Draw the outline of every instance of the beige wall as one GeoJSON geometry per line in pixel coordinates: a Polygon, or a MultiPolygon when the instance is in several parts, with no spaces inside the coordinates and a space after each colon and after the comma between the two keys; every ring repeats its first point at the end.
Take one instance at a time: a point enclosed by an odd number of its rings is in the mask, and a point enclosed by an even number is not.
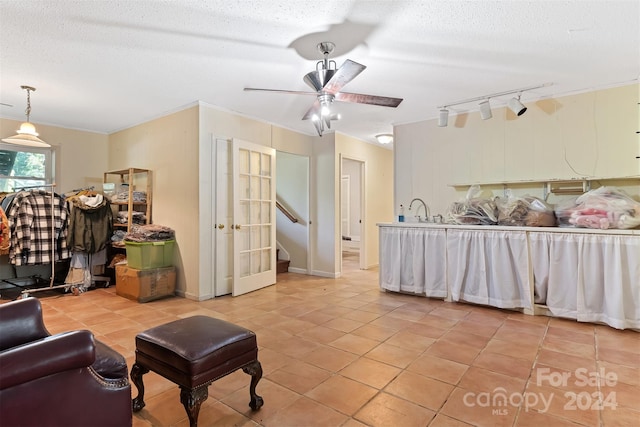
{"type": "MultiPolygon", "coordinates": [[[[107,159],[108,141],[108,136],[104,134],[62,128],[34,123],[41,139],[52,145],[55,151],[57,165],[56,170],[56,192],[64,193],[74,189],[93,186],[100,190],[103,180],[103,172],[107,171],[108,163],[107,159]]],[[[18,121],[0,118],[0,137],[4,138],[15,134],[21,123],[18,121]]]]}
{"type": "MultiPolygon", "coordinates": [[[[548,99],[526,104],[529,110],[518,118],[510,110],[493,106],[493,119],[483,121],[476,112],[449,117],[449,127],[439,128],[434,120],[396,126],[394,155],[395,173],[395,209],[401,204],[407,205],[413,197],[422,197],[431,208],[431,214],[444,214],[449,205],[466,194],[467,186],[452,187],[451,184],[576,178],[581,177],[606,177],[640,175],[640,161],[634,157],[640,155],[638,102],[640,85],[635,84],[552,99],[548,99]]],[[[541,183],[512,186],[518,192],[541,197],[543,192],[541,183]]],[[[593,184],[621,184],[631,193],[640,194],[640,185],[637,180],[633,182],[600,181],[593,184]]],[[[491,190],[496,195],[502,195],[503,185],[484,185],[483,189],[491,190]]]]}
{"type": "MultiPolygon", "coordinates": [[[[240,116],[203,104],[199,105],[108,135],[102,135],[35,124],[44,139],[56,146],[59,167],[58,183],[66,189],[102,184],[104,172],[134,167],[152,170],[152,218],[154,223],[171,227],[175,230],[177,243],[173,261],[177,269],[177,292],[191,299],[210,299],[212,287],[211,263],[213,258],[211,198],[214,186],[211,170],[213,138],[235,138],[271,147],[277,150],[310,157],[310,219],[311,273],[329,277],[340,276],[340,251],[338,191],[341,155],[366,162],[367,189],[366,200],[366,266],[377,265],[378,252],[375,222],[391,220],[392,176],[392,152],[340,134],[328,134],[322,137],[304,135],[259,121],[240,116]]],[[[13,134],[20,122],[1,120],[2,134],[13,134]]]]}
{"type": "Polygon", "coordinates": [[[176,289],[182,294],[192,292],[199,282],[198,271],[198,238],[199,234],[198,217],[198,107],[194,107],[109,135],[109,170],[118,170],[132,167],[152,170],[152,217],[153,223],[170,227],[175,230],[177,244],[174,253],[174,264],[177,270],[176,289]]]}

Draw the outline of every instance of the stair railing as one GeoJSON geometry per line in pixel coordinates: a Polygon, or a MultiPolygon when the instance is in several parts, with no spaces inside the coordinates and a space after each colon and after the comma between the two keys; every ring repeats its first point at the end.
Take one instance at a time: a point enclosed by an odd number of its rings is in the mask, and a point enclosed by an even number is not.
{"type": "Polygon", "coordinates": [[[298,219],[285,207],[277,200],[276,201],[276,207],[293,223],[297,223],[298,219]]]}

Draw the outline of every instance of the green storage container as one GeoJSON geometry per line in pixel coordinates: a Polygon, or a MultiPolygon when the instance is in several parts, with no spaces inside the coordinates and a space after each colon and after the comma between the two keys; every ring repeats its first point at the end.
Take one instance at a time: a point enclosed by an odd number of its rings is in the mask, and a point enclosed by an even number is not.
{"type": "Polygon", "coordinates": [[[125,241],[127,260],[128,266],[132,268],[142,270],[172,266],[173,256],[173,251],[175,244],[175,240],[166,240],[168,241],[139,242],[125,241]]]}

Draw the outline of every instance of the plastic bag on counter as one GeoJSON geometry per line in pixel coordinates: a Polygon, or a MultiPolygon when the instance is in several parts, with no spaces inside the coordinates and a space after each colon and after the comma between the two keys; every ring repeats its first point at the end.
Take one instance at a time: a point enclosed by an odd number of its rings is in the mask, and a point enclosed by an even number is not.
{"type": "Polygon", "coordinates": [[[520,197],[515,197],[509,191],[506,198],[496,198],[495,201],[498,211],[498,224],[508,226],[552,227],[556,225],[556,219],[553,207],[537,197],[527,195],[520,197]]]}
{"type": "Polygon", "coordinates": [[[497,208],[495,203],[492,198],[483,195],[479,185],[474,185],[470,187],[464,200],[458,202],[454,202],[448,209],[446,216],[448,223],[463,225],[495,225],[497,222],[497,208]]]}
{"type": "Polygon", "coordinates": [[[580,196],[569,199],[556,205],[555,212],[560,227],[574,227],[600,229],[628,229],[640,226],[640,203],[632,198],[623,191],[614,187],[602,187],[589,191],[580,196]]]}

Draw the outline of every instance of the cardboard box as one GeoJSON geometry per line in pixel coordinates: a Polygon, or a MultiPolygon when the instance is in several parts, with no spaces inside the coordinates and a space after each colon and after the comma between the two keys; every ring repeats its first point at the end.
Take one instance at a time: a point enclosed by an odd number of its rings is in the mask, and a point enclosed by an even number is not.
{"type": "Polygon", "coordinates": [[[116,294],[123,297],[134,300],[142,303],[165,297],[174,295],[175,289],[176,274],[175,267],[169,267],[141,270],[132,268],[125,264],[116,264],[116,294]]]}

